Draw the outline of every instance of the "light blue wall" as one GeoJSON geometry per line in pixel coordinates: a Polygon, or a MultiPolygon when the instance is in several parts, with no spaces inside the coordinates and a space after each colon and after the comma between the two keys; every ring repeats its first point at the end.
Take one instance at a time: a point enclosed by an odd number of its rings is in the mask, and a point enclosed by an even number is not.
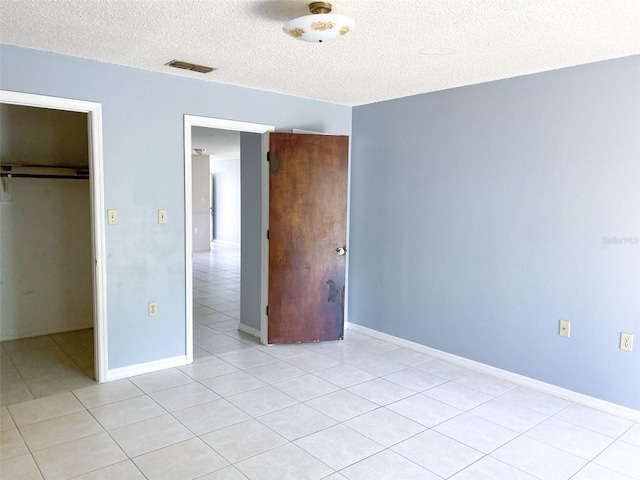
{"type": "Polygon", "coordinates": [[[603,237],[625,237],[634,242],[640,237],[640,56],[356,107],[353,113],[349,321],[481,362],[640,410],[640,346],[631,353],[618,350],[620,331],[632,332],[640,339],[640,244],[604,245],[603,237]],[[558,337],[558,319],[572,320],[571,339],[558,337]]]}
{"type": "MultiPolygon", "coordinates": [[[[605,245],[602,237],[640,237],[640,57],[634,57],[353,108],[349,320],[436,348],[634,408],[640,408],[640,347],[630,354],[616,348],[620,330],[640,334],[640,244],[605,245]],[[559,318],[573,321],[571,339],[557,336],[559,318]]],[[[103,108],[106,207],[119,209],[119,225],[106,228],[110,369],[184,354],[184,257],[183,114],[189,114],[276,125],[277,130],[297,128],[351,135],[351,108],[134,69],[5,45],[0,47],[0,89],[102,102],[103,108]],[[160,204],[169,209],[170,224],[159,227],[155,218],[160,204]],[[159,316],[149,320],[146,301],[159,301],[159,316]]]]}
{"type": "Polygon", "coordinates": [[[264,234],[262,230],[262,198],[263,194],[262,175],[262,165],[254,160],[262,158],[262,134],[243,132],[240,134],[241,204],[241,323],[257,331],[261,331],[262,306],[261,302],[262,288],[262,244],[264,234]]]}
{"type": "Polygon", "coordinates": [[[185,305],[183,115],[188,114],[275,125],[278,130],[297,128],[351,134],[351,108],[255,90],[155,73],[2,44],[0,48],[0,89],[99,102],[103,108],[105,207],[118,209],[119,225],[106,227],[107,260],[106,264],[109,368],[122,367],[185,354],[185,305]],[[157,225],[157,208],[167,208],[170,221],[167,225],[157,225]],[[148,301],[158,301],[159,315],[151,319],[147,314],[148,301]]]}

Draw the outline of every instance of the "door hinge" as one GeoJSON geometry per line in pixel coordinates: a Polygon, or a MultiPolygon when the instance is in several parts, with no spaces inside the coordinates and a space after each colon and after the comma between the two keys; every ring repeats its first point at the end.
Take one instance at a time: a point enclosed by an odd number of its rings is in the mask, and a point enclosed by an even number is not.
{"type": "Polygon", "coordinates": [[[271,152],[267,152],[267,162],[270,162],[271,160],[271,152]]]}
{"type": "Polygon", "coordinates": [[[269,239],[270,237],[270,232],[268,229],[266,233],[266,238],[269,239]]]}
{"type": "Polygon", "coordinates": [[[266,314],[268,317],[269,313],[269,306],[266,306],[266,314]]]}

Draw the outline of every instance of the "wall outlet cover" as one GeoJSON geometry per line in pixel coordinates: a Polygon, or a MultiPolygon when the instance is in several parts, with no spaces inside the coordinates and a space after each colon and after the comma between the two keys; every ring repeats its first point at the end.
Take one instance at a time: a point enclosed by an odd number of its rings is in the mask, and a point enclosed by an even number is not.
{"type": "Polygon", "coordinates": [[[633,349],[633,343],[634,335],[630,333],[628,333],[622,332],[620,338],[620,349],[627,351],[632,351],[633,349]]]}

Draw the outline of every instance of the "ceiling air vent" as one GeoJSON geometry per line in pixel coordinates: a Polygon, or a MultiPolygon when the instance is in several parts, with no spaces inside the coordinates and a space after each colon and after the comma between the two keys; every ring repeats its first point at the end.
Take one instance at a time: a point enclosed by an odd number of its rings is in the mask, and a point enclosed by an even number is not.
{"type": "Polygon", "coordinates": [[[171,67],[193,71],[206,74],[216,70],[215,68],[204,66],[176,60],[172,60],[166,64],[166,65],[171,67]]]}

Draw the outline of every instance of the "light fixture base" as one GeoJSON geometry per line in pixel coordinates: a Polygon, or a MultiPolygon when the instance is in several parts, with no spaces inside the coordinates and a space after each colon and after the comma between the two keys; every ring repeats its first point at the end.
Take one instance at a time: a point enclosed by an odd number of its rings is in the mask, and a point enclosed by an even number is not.
{"type": "Polygon", "coordinates": [[[326,2],[313,2],[309,4],[309,9],[312,14],[326,14],[331,13],[332,9],[332,5],[330,3],[326,2]]]}

